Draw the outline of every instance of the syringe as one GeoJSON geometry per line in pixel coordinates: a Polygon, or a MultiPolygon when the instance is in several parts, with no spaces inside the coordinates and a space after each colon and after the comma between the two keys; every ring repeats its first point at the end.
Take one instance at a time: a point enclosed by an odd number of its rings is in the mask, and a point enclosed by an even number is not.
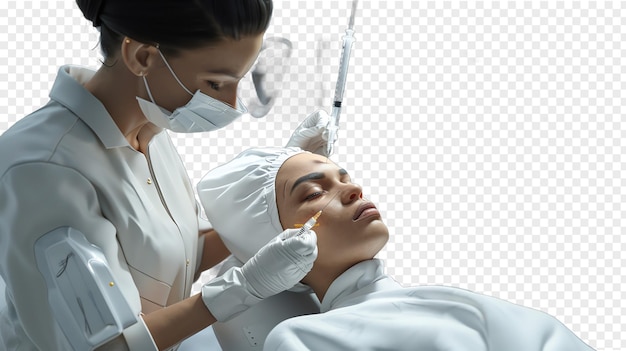
{"type": "Polygon", "coordinates": [[[308,220],[302,225],[300,224],[295,224],[295,228],[299,227],[301,228],[297,235],[301,235],[308,231],[316,225],[318,219],[322,213],[322,212],[332,201],[339,193],[340,192],[336,192],[331,198],[323,207],[308,220]]]}
{"type": "Polygon", "coordinates": [[[323,210],[320,210],[308,220],[302,226],[300,230],[297,235],[301,235],[308,231],[316,225],[317,220],[321,214],[323,210]]]}
{"type": "Polygon", "coordinates": [[[328,126],[327,155],[330,156],[333,151],[333,147],[337,133],[339,124],[339,117],[341,110],[341,106],[343,98],[348,70],[348,65],[352,46],[355,40],[353,27],[354,25],[354,19],[356,11],[356,7],[358,0],[353,0],[351,16],[350,16],[348,29],[346,29],[346,33],[343,37],[342,52],[340,60],[340,65],[338,73],[333,104],[331,111],[329,124],[328,126]]]}

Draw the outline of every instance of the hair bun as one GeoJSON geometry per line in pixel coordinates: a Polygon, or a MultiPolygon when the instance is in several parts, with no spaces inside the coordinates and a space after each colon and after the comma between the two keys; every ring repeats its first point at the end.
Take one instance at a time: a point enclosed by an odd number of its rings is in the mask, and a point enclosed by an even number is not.
{"type": "Polygon", "coordinates": [[[100,14],[103,8],[104,0],[76,0],[77,4],[81,10],[85,18],[92,22],[94,27],[100,27],[101,25],[100,14]]]}

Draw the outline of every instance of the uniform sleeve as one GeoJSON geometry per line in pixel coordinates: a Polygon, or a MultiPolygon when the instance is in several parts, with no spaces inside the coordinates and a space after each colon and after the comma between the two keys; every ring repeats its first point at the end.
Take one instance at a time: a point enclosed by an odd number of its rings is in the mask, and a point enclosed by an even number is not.
{"type": "MultiPolygon", "coordinates": [[[[66,343],[49,307],[46,284],[37,267],[34,251],[34,244],[41,236],[59,227],[68,226],[76,229],[84,234],[88,241],[102,249],[117,283],[136,315],[140,316],[141,308],[139,294],[127,267],[116,238],[116,228],[102,215],[96,190],[85,177],[73,169],[49,163],[37,162],[17,165],[11,168],[0,177],[0,272],[7,285],[8,303],[13,305],[26,335],[39,350],[58,350],[66,343]]],[[[145,345],[139,347],[128,345],[131,350],[157,350],[145,324],[141,322],[134,325],[123,333],[127,343],[137,342],[145,345]]]]}

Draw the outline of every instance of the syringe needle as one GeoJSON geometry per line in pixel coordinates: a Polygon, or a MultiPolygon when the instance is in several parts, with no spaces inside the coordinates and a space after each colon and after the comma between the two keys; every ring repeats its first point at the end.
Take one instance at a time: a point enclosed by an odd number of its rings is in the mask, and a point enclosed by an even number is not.
{"type": "Polygon", "coordinates": [[[358,0],[354,0],[352,4],[352,8],[351,15],[349,21],[349,29],[353,29],[355,16],[358,0]]]}

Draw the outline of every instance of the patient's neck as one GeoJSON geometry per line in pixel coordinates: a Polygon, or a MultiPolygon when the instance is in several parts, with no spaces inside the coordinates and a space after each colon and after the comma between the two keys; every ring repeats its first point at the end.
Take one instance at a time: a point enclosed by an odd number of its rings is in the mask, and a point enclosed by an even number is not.
{"type": "Polygon", "coordinates": [[[332,282],[351,267],[335,267],[321,266],[316,262],[312,269],[302,281],[302,282],[310,287],[314,292],[321,303],[332,282]]]}
{"type": "Polygon", "coordinates": [[[328,289],[331,284],[339,275],[334,276],[330,279],[332,277],[321,274],[319,276],[311,271],[307,276],[307,277],[301,281],[310,287],[311,287],[321,303],[328,289]]]}

